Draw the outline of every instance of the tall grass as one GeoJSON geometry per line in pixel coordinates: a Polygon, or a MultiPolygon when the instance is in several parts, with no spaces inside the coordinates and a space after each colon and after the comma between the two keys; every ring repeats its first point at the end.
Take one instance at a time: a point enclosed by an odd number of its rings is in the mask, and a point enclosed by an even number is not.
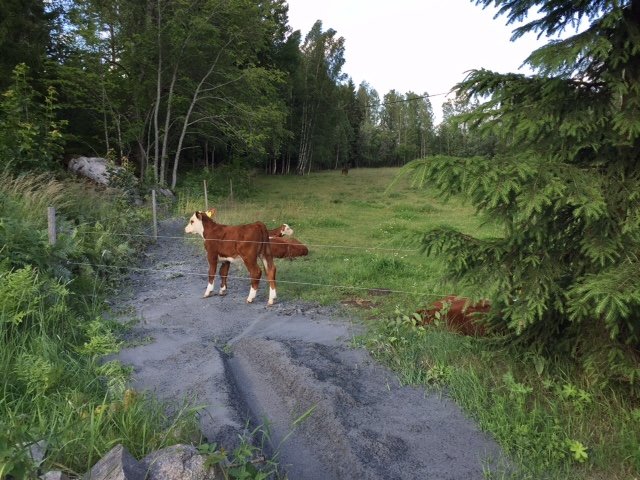
{"type": "Polygon", "coordinates": [[[101,315],[105,310],[104,297],[117,278],[118,268],[131,261],[138,245],[127,241],[120,233],[135,233],[136,220],[147,215],[128,206],[116,191],[97,194],[81,182],[56,180],[44,175],[14,178],[7,174],[0,174],[0,373],[0,478],[10,475],[17,478],[33,474],[35,467],[26,453],[25,444],[46,440],[48,453],[43,469],[54,467],[73,473],[82,473],[117,443],[123,443],[135,454],[140,455],[180,440],[193,438],[197,433],[193,412],[183,409],[178,416],[168,417],[165,413],[166,406],[126,388],[129,370],[116,362],[104,362],[103,356],[117,352],[120,345],[113,328],[101,315]],[[58,212],[58,241],[52,246],[47,243],[47,206],[55,206],[58,212]]]}
{"type": "MultiPolygon", "coordinates": [[[[397,169],[352,169],[346,177],[337,172],[321,172],[302,177],[258,177],[254,180],[255,194],[246,200],[231,202],[227,195],[209,196],[209,204],[218,207],[218,221],[229,224],[246,223],[262,219],[270,228],[286,222],[294,228],[295,237],[309,245],[310,256],[290,261],[278,261],[278,295],[281,302],[301,300],[330,304],[358,305],[351,311],[367,320],[368,332],[360,342],[395,370],[404,383],[444,389],[497,440],[512,457],[516,472],[487,472],[487,478],[622,479],[640,478],[640,406],[636,400],[594,382],[594,377],[578,369],[569,358],[546,359],[532,352],[515,349],[491,339],[474,339],[453,334],[437,328],[419,328],[411,313],[450,293],[483,297],[482,288],[473,291],[459,290],[442,276],[443,266],[440,259],[426,256],[418,249],[422,233],[437,226],[450,226],[483,238],[502,234],[495,226],[481,222],[470,207],[455,199],[445,203],[402,180],[386,193],[397,169]]],[[[195,188],[179,196],[178,213],[186,218],[195,210],[204,208],[204,198],[195,188]]]]}

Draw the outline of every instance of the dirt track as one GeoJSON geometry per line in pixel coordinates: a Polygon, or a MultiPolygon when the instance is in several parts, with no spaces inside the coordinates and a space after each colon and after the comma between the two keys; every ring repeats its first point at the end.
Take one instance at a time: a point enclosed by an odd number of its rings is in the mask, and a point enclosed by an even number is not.
{"type": "Polygon", "coordinates": [[[133,336],[140,339],[151,337],[151,342],[123,350],[119,356],[123,362],[134,366],[134,385],[137,389],[155,391],[159,397],[167,399],[190,398],[196,405],[207,405],[200,416],[201,429],[209,441],[232,448],[247,425],[271,424],[271,452],[279,452],[280,461],[290,480],[379,479],[483,479],[483,466],[495,465],[501,454],[498,446],[469,420],[451,400],[437,393],[426,393],[422,388],[400,387],[392,372],[374,362],[366,351],[350,348],[348,342],[358,331],[358,325],[349,319],[339,317],[333,310],[300,303],[281,294],[275,307],[266,307],[267,286],[264,280],[253,304],[245,304],[249,281],[230,278],[248,275],[242,266],[231,267],[228,296],[202,299],[206,283],[206,262],[201,240],[182,240],[185,220],[171,220],[161,224],[159,234],[162,238],[148,250],[143,266],[146,270],[131,276],[130,291],[126,302],[134,307],[142,321],[134,327],[133,336]],[[312,415],[294,429],[291,422],[313,407],[312,415]]]}

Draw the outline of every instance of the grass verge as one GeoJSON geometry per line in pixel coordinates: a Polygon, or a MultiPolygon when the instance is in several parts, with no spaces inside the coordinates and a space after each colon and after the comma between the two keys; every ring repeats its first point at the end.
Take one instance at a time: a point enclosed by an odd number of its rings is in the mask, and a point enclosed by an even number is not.
{"type": "Polygon", "coordinates": [[[81,183],[51,179],[50,175],[14,177],[0,173],[0,376],[0,478],[34,478],[38,467],[43,471],[53,468],[72,474],[82,474],[116,444],[121,443],[137,457],[164,446],[192,439],[198,435],[194,411],[177,405],[177,414],[167,415],[167,405],[127,388],[130,370],[116,361],[105,361],[106,356],[118,351],[120,343],[112,325],[103,318],[104,299],[120,276],[120,269],[133,259],[141,244],[123,239],[122,233],[142,233],[131,230],[147,216],[144,211],[130,207],[117,191],[98,192],[81,183]],[[56,206],[58,238],[55,245],[49,245],[47,235],[47,206],[56,206]],[[26,447],[37,442],[45,442],[47,454],[42,465],[34,464],[26,447]]]}

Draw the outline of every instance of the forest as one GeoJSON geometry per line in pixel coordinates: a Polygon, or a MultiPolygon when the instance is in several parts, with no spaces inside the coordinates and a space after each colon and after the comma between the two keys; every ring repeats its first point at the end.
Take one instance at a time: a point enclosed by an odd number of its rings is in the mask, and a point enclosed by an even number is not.
{"type": "MultiPolygon", "coordinates": [[[[184,169],[231,164],[275,174],[299,173],[349,166],[399,166],[428,154],[482,153],[482,145],[471,146],[459,129],[447,122],[460,106],[451,101],[445,106],[445,122],[436,127],[428,92],[399,92],[392,90],[382,96],[365,82],[356,87],[342,70],[345,60],[345,39],[318,20],[309,32],[292,31],[288,23],[286,1],[200,0],[189,2],[106,0],[72,1],[9,0],[3,3],[3,36],[1,40],[0,91],[11,89],[17,96],[5,97],[4,109],[18,108],[21,103],[32,102],[41,109],[37,135],[30,136],[28,148],[40,149],[40,157],[27,160],[37,168],[46,169],[61,159],[47,158],[47,150],[73,155],[108,156],[117,164],[131,165],[139,177],[173,189],[184,169]]],[[[12,148],[25,149],[17,138],[12,148]]]]}

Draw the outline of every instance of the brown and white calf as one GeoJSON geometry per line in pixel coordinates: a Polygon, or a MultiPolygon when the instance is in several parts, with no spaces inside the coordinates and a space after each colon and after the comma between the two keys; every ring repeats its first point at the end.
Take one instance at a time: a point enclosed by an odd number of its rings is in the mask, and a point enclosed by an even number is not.
{"type": "Polygon", "coordinates": [[[454,332],[472,336],[484,336],[486,332],[481,320],[491,309],[490,303],[486,300],[473,304],[468,299],[451,295],[443,298],[435,302],[427,309],[418,310],[418,313],[422,315],[424,324],[433,323],[437,318],[445,322],[448,329],[454,332]]]}
{"type": "Polygon", "coordinates": [[[268,231],[270,239],[271,238],[275,237],[292,236],[293,234],[293,229],[287,224],[282,224],[282,225],[278,227],[268,231]]]}
{"type": "Polygon", "coordinates": [[[309,252],[307,246],[293,238],[287,238],[271,237],[270,240],[271,246],[271,250],[273,258],[293,258],[308,255],[309,252]]]}
{"type": "Polygon", "coordinates": [[[276,298],[276,268],[273,261],[267,228],[264,223],[260,222],[245,225],[229,226],[217,223],[208,216],[206,212],[196,211],[185,228],[185,233],[197,234],[203,237],[209,265],[208,284],[204,294],[205,298],[210,296],[213,290],[218,261],[221,262],[220,272],[221,284],[219,294],[225,295],[227,287],[227,278],[231,262],[241,259],[249,272],[251,280],[251,287],[247,300],[247,304],[253,302],[257,292],[262,271],[258,263],[259,258],[264,263],[270,288],[268,304],[272,306],[276,298]]]}

